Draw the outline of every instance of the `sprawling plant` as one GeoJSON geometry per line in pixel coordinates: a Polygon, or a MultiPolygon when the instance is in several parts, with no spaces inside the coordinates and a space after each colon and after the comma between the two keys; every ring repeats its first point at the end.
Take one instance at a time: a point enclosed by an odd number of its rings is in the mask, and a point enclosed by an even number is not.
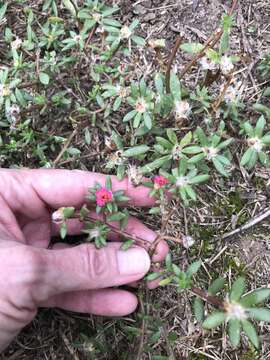
{"type": "MultiPolygon", "coordinates": [[[[21,15],[26,25],[17,32],[5,18],[17,3],[27,3],[22,1],[0,3],[0,22],[1,44],[5,43],[5,50],[0,49],[1,58],[0,69],[0,164],[24,164],[25,159],[31,158],[35,166],[54,167],[77,161],[81,158],[101,157],[102,171],[116,175],[121,181],[126,175],[135,187],[142,184],[149,188],[149,195],[155,203],[148,213],[162,218],[162,224],[168,224],[170,211],[190,207],[195,214],[197,204],[205,204],[204,195],[213,184],[228,185],[235,174],[248,173],[251,178],[255,170],[269,167],[270,133],[269,125],[270,109],[263,103],[270,90],[265,91],[261,102],[252,107],[241,100],[243,86],[238,69],[238,58],[230,48],[230,35],[234,21],[231,13],[224,15],[219,29],[213,33],[206,44],[177,42],[165,63],[163,54],[167,49],[165,39],[145,38],[138,19],[121,22],[119,8],[104,1],[44,0],[41,11],[33,11],[30,6],[25,7],[21,15]],[[192,58],[181,70],[173,66],[178,49],[192,58]],[[186,84],[184,75],[196,65],[200,70],[196,84],[186,84]],[[248,105],[249,118],[241,112],[248,105]],[[80,140],[75,147],[71,142],[78,136],[80,140]]],[[[225,276],[209,283],[200,280],[201,268],[206,269],[203,259],[194,260],[195,249],[186,268],[174,263],[172,255],[167,256],[164,267],[150,273],[146,280],[158,280],[161,286],[174,286],[184,296],[195,297],[193,306],[196,319],[207,331],[219,326],[227,327],[229,338],[234,347],[238,346],[243,331],[255,347],[259,347],[259,341],[253,321],[270,322],[270,307],[256,307],[270,298],[269,288],[260,288],[246,293],[244,278],[236,275],[232,286],[226,285],[225,276]]],[[[60,208],[53,215],[53,221],[60,224],[62,239],[67,236],[68,222],[74,218],[82,222],[84,240],[95,244],[98,249],[105,246],[108,233],[115,232],[124,239],[123,249],[127,249],[134,244],[146,247],[152,256],[160,239],[168,238],[163,226],[157,239],[151,246],[144,240],[129,234],[125,230],[129,217],[128,198],[122,190],[115,191],[109,175],[105,184],[95,184],[85,196],[85,205],[80,209],[60,208]]],[[[268,78],[270,70],[269,54],[265,54],[258,67],[261,77],[268,78]]],[[[181,234],[181,239],[169,236],[169,240],[180,243],[188,250],[194,243],[193,235],[181,234]]]]}

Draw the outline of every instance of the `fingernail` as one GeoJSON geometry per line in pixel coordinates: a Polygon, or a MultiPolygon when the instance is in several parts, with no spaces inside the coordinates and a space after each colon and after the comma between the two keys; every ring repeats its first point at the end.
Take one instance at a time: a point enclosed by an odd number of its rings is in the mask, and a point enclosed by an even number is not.
{"type": "Polygon", "coordinates": [[[132,248],[126,251],[119,250],[117,253],[118,266],[120,274],[123,275],[128,275],[143,274],[147,273],[150,268],[150,258],[147,252],[142,248],[136,247],[138,248],[132,248]]]}

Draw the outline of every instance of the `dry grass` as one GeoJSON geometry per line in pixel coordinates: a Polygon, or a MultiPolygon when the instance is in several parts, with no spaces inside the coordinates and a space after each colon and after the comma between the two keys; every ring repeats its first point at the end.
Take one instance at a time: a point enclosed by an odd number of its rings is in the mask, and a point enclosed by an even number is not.
{"type": "MultiPolygon", "coordinates": [[[[165,356],[171,360],[189,359],[200,360],[206,359],[225,360],[270,359],[269,326],[260,326],[262,349],[258,354],[251,349],[246,339],[239,350],[232,349],[220,330],[210,333],[202,332],[201,328],[194,320],[191,313],[191,299],[181,294],[173,286],[152,291],[139,290],[142,306],[138,313],[123,319],[110,319],[85,316],[54,310],[41,310],[36,320],[22,332],[0,359],[41,360],[95,359],[120,360],[137,358],[143,360],[155,359],[155,356],[165,356]],[[152,338],[160,330],[160,335],[152,338]]],[[[243,224],[267,207],[269,203],[269,170],[257,168],[255,173],[249,176],[245,173],[237,172],[234,178],[223,182],[219,179],[204,192],[200,192],[200,201],[197,206],[190,209],[177,208],[168,222],[166,229],[167,234],[178,237],[183,233],[192,235],[196,240],[196,245],[188,251],[176,244],[170,243],[175,263],[184,266],[199,256],[204,262],[202,275],[198,282],[207,284],[211,278],[221,275],[226,275],[229,281],[237,274],[246,274],[250,288],[270,285],[270,241],[267,221],[244,235],[224,241],[220,241],[221,234],[232,229],[240,218],[243,224]]],[[[126,21],[138,14],[142,24],[141,30],[147,37],[167,39],[167,48],[161,56],[165,57],[173,46],[177,34],[181,32],[187,41],[205,41],[217,27],[221,16],[228,7],[228,1],[213,0],[209,2],[205,1],[148,0],[135,2],[127,0],[116,1],[121,7],[121,18],[126,21]]],[[[243,98],[244,103],[259,100],[266,84],[257,74],[256,65],[266,51],[269,51],[270,43],[269,21],[270,5],[268,1],[248,1],[242,0],[237,8],[236,15],[236,23],[232,37],[232,47],[236,53],[243,55],[238,77],[244,83],[243,98]]],[[[78,159],[62,159],[63,151],[59,148],[58,156],[52,159],[56,166],[65,168],[101,171],[106,161],[106,152],[99,129],[93,129],[93,141],[90,147],[85,150],[78,159]]],[[[50,125],[51,130],[70,139],[70,143],[77,147],[81,145],[82,132],[73,129],[71,124],[60,122],[60,130],[54,125],[50,125]]],[[[150,50],[139,58],[135,58],[140,72],[145,74],[153,72],[155,65],[151,60],[150,50]]],[[[148,215],[144,210],[134,209],[135,214],[153,229],[159,230],[161,225],[159,218],[148,215]]],[[[195,69],[183,79],[194,88],[202,75],[195,69]]],[[[183,64],[190,59],[180,51],[175,58],[175,65],[180,72],[183,68],[183,64]]],[[[22,166],[35,166],[30,160],[20,159],[22,166]]],[[[38,7],[38,2],[34,3],[29,2],[29,6],[38,7]]],[[[246,113],[247,118],[255,113],[246,113]]],[[[45,116],[43,122],[49,121],[45,116]]],[[[187,123],[182,126],[190,127],[187,123]]]]}

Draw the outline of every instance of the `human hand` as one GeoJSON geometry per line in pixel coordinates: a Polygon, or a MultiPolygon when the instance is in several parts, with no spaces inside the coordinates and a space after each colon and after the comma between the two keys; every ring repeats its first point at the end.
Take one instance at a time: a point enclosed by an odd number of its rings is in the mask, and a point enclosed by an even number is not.
{"type": "MultiPolygon", "coordinates": [[[[97,181],[102,184],[106,183],[104,175],[79,171],[57,170],[10,170],[0,169],[0,338],[0,351],[4,349],[23,327],[33,320],[39,306],[56,307],[74,311],[110,316],[122,316],[133,312],[137,306],[137,298],[130,292],[123,290],[110,288],[139,280],[148,272],[150,265],[149,256],[145,250],[139,247],[134,247],[126,251],[120,250],[121,245],[115,235],[111,235],[111,241],[105,249],[97,250],[92,244],[85,244],[74,247],[69,247],[62,243],[56,244],[53,249],[48,250],[50,238],[60,231],[51,221],[51,213],[60,207],[71,206],[79,208],[84,204],[87,191],[97,181]]],[[[148,196],[149,189],[142,187],[133,188],[126,180],[119,182],[113,177],[113,190],[124,189],[134,205],[141,206],[150,206],[154,202],[148,196]]],[[[155,240],[156,234],[135,218],[131,218],[126,228],[127,232],[151,242],[155,240]]],[[[167,244],[162,241],[158,244],[153,260],[160,261],[164,259],[168,250],[167,244]]],[[[75,219],[68,222],[68,233],[74,235],[80,233],[82,224],[75,219]]]]}

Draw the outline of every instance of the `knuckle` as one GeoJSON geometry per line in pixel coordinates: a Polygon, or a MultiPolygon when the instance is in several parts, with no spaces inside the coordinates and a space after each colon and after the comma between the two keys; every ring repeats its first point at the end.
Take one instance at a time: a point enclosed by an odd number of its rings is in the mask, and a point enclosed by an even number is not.
{"type": "Polygon", "coordinates": [[[110,268],[111,258],[108,253],[107,249],[97,249],[92,245],[84,245],[81,247],[81,251],[82,265],[83,271],[91,280],[95,280],[97,278],[106,278],[110,272],[110,268]]]}

